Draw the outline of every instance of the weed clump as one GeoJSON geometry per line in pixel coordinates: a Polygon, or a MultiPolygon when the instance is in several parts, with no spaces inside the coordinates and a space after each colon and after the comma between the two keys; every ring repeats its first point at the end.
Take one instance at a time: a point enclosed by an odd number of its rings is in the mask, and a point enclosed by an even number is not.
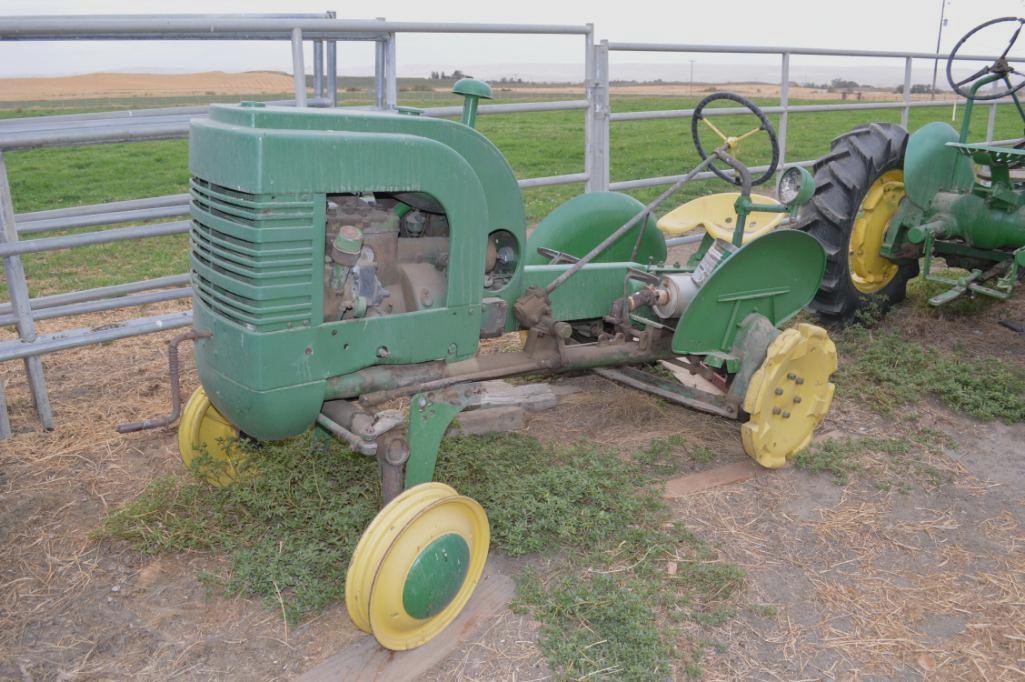
{"type": "MultiPolygon", "coordinates": [[[[652,483],[652,471],[587,444],[554,449],[520,433],[446,438],[439,454],[436,478],[479,501],[488,513],[494,549],[511,556],[538,554],[553,560],[550,572],[528,571],[519,581],[518,609],[531,612],[542,623],[541,646],[555,668],[571,678],[604,670],[619,679],[646,679],[671,677],[677,632],[669,621],[685,619],[714,625],[725,612],[720,606],[743,584],[743,571],[722,560],[672,516],[652,483]]],[[[344,597],[345,573],[357,540],[380,506],[377,468],[372,461],[336,445],[313,449],[310,434],[279,443],[257,447],[240,442],[242,468],[234,484],[217,488],[190,477],[166,476],[152,483],[139,497],[110,516],[96,534],[100,538],[125,540],[146,553],[200,551],[218,553],[229,558],[226,575],[202,577],[229,593],[263,599],[271,609],[283,608],[291,622],[344,597]]],[[[655,443],[647,450],[656,471],[667,450],[683,443],[672,439],[655,443]]]]}
{"type": "Polygon", "coordinates": [[[999,419],[1010,423],[1025,421],[1025,373],[996,358],[971,357],[968,353],[957,355],[937,348],[927,347],[907,341],[897,332],[872,332],[864,328],[855,327],[845,332],[841,340],[841,357],[846,358],[836,382],[838,387],[852,395],[870,396],[870,404],[885,415],[901,412],[928,395],[955,409],[982,420],[999,419]]]}

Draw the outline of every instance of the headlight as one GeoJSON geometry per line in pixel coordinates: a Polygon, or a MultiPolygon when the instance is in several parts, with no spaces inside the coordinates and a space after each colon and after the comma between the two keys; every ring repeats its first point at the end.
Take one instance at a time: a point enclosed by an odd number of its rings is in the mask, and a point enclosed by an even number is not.
{"type": "Polygon", "coordinates": [[[811,197],[814,191],[814,180],[808,171],[801,167],[794,166],[787,169],[781,176],[778,184],[777,195],[780,202],[788,206],[804,204],[811,197]]]}

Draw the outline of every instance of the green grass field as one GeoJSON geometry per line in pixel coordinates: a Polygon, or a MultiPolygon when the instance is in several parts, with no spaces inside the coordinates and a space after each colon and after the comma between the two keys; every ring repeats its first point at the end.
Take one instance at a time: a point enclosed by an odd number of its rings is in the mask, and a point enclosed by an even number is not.
{"type": "MultiPolygon", "coordinates": [[[[184,192],[187,188],[187,142],[177,140],[71,148],[55,148],[8,153],[7,159],[16,211],[23,212],[184,192]]],[[[187,264],[185,236],[181,235],[26,256],[25,263],[33,296],[184,272],[187,264]]],[[[502,150],[520,179],[584,171],[584,111],[572,111],[481,117],[478,128],[502,150]]],[[[686,172],[698,159],[690,139],[689,119],[614,122],[611,129],[611,176],[613,181],[686,172]]],[[[899,122],[900,110],[796,113],[790,116],[786,159],[795,160],[815,158],[825,153],[832,138],[858,124],[873,121],[899,122]]],[[[524,200],[529,221],[538,221],[562,202],[583,191],[582,184],[525,190],[524,200]]],[[[697,98],[621,96],[613,99],[614,112],[686,108],[696,103],[697,98]]],[[[1021,123],[1014,111],[1007,105],[998,112],[996,133],[998,139],[1021,135],[1021,123]]],[[[932,120],[952,120],[950,106],[912,109],[910,124],[913,130],[932,120]]],[[[666,205],[666,209],[700,194],[727,189],[723,182],[708,181],[691,184],[666,205]]],[[[435,106],[457,102],[455,98],[424,100],[421,93],[405,92],[402,105],[435,106]]],[[[726,116],[715,120],[729,133],[738,133],[750,128],[750,121],[726,116]]],[[[0,111],[0,118],[77,111],[36,109],[23,111],[0,111]]],[[[973,139],[985,136],[986,108],[974,116],[973,139]]],[[[643,201],[654,197],[662,188],[649,188],[632,193],[643,201]]],[[[510,94],[498,92],[498,103],[510,94]]],[[[744,159],[754,164],[764,159],[744,159]]],[[[3,286],[0,298],[7,297],[3,286]]]]}

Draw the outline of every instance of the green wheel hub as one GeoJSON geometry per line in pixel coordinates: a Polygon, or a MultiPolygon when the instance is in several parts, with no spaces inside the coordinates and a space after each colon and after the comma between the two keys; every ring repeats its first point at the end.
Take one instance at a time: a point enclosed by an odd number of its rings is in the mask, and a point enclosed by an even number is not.
{"type": "Polygon", "coordinates": [[[407,613],[414,618],[423,619],[431,618],[445,608],[453,599],[465,581],[470,563],[470,547],[460,535],[449,533],[434,540],[419,554],[411,566],[405,580],[403,590],[403,605],[407,613]]]}

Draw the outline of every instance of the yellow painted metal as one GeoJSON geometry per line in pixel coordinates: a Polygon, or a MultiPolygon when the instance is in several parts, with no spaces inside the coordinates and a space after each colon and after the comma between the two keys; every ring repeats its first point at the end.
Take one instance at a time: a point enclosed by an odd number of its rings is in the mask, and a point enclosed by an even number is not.
{"type": "Polygon", "coordinates": [[[373,585],[381,564],[392,544],[410,521],[438,500],[458,496],[457,492],[450,486],[437,482],[428,482],[407,489],[382,508],[367,527],[360,539],[350,561],[346,576],[345,595],[347,610],[354,624],[365,632],[371,633],[371,624],[369,615],[370,601],[373,585]]]}
{"type": "Polygon", "coordinates": [[[739,136],[729,136],[724,133],[706,117],[700,119],[710,128],[726,143],[729,153],[736,159],[739,151],[739,143],[762,130],[760,126],[753,129],[739,136]]]}
{"type": "Polygon", "coordinates": [[[803,323],[784,331],[769,345],[765,361],[753,375],[744,399],[743,408],[751,417],[742,427],[742,440],[745,451],[762,466],[777,469],[810,444],[813,433],[828,411],[834,392],[834,384],[828,381],[837,368],[836,347],[822,327],[803,323]]]}
{"type": "MultiPolygon", "coordinates": [[[[731,241],[737,218],[734,206],[740,192],[727,192],[698,197],[678,207],[661,218],[656,225],[666,236],[677,236],[702,227],[716,239],[731,241]]],[[[742,243],[746,243],[774,229],[785,217],[786,213],[776,213],[756,211],[748,214],[742,243]]],[[[755,204],[779,205],[778,201],[768,196],[752,194],[751,199],[755,204]]]]}
{"type": "Polygon", "coordinates": [[[487,560],[490,531],[486,514],[481,506],[471,498],[455,495],[436,500],[425,507],[399,529],[379,565],[370,594],[369,615],[372,633],[381,645],[392,650],[408,650],[422,645],[438,634],[458,616],[475,589],[487,560]],[[435,615],[425,619],[416,618],[406,612],[403,601],[404,585],[413,563],[425,548],[439,538],[451,534],[457,534],[468,544],[470,557],[464,581],[448,605],[435,615]]]}
{"type": "MultiPolygon", "coordinates": [[[[178,429],[178,440],[179,450],[185,466],[213,485],[223,486],[235,481],[240,455],[232,443],[239,438],[239,430],[230,423],[213,405],[202,387],[194,391],[183,410],[178,429]],[[198,458],[209,457],[210,462],[209,471],[197,470],[194,464],[198,458]]],[[[202,461],[195,464],[201,465],[202,461]]]]}
{"type": "Polygon", "coordinates": [[[850,277],[856,289],[865,294],[875,293],[884,287],[897,275],[899,268],[894,262],[880,255],[880,249],[889,224],[905,194],[903,170],[891,170],[881,175],[870,187],[858,210],[852,229],[849,243],[848,260],[850,277]]]}

